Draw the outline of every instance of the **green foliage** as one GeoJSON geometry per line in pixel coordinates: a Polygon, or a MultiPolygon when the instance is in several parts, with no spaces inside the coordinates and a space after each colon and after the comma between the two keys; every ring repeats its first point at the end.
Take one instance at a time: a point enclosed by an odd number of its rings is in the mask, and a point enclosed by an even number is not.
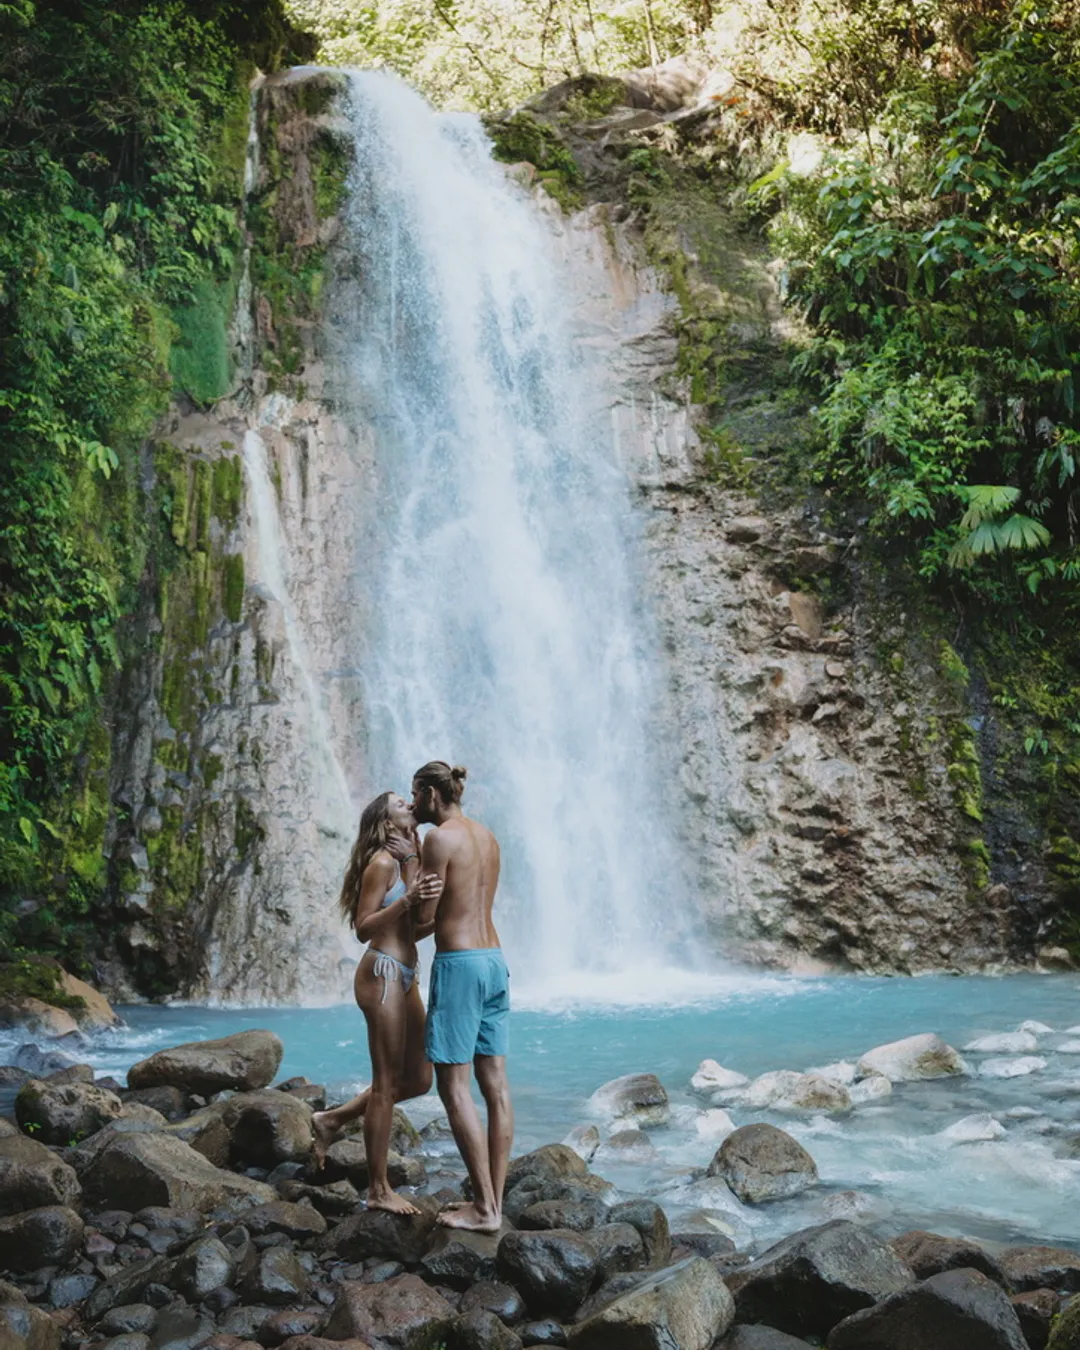
{"type": "Polygon", "coordinates": [[[101,720],[104,699],[119,663],[118,623],[133,605],[147,550],[139,478],[139,444],[169,399],[171,345],[179,382],[200,402],[216,397],[228,383],[224,335],[230,280],[236,261],[248,76],[253,56],[273,62],[290,37],[278,0],[247,6],[215,0],[0,5],[0,420],[6,463],[0,482],[0,947],[45,949],[82,961],[107,880],[103,847],[108,817],[109,735],[101,720]]]}

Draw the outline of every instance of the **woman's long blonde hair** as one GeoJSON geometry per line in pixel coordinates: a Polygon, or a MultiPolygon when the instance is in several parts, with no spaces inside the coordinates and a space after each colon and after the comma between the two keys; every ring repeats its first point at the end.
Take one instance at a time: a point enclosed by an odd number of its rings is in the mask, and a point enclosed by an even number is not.
{"type": "Polygon", "coordinates": [[[360,819],[358,835],[351,852],[339,899],[339,906],[343,917],[351,926],[355,926],[355,916],[361,893],[363,873],[375,853],[386,846],[392,828],[389,816],[389,802],[394,793],[387,791],[377,797],[364,808],[360,819]]]}

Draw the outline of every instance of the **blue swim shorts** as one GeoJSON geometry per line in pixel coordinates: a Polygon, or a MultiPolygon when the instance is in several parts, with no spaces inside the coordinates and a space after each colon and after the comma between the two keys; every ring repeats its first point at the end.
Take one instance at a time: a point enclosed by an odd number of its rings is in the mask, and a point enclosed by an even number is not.
{"type": "Polygon", "coordinates": [[[426,1023],[425,1048],[428,1059],[435,1064],[468,1064],[477,1056],[506,1056],[509,1046],[509,973],[501,948],[488,948],[436,953],[433,961],[426,1023]]]}

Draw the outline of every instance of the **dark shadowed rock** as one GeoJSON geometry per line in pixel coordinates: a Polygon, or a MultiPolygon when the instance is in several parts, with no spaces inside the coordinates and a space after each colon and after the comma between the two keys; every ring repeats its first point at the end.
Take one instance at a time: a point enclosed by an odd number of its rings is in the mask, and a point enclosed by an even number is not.
{"type": "MultiPolygon", "coordinates": [[[[79,1059],[65,1049],[58,1048],[45,1050],[33,1043],[25,1043],[20,1045],[14,1056],[14,1066],[28,1072],[32,1078],[45,1079],[52,1074],[79,1064],[79,1059]]],[[[78,1038],[85,1044],[85,1038],[78,1038]]]]}
{"type": "MultiPolygon", "coordinates": [[[[389,1144],[389,1150],[404,1155],[415,1151],[421,1146],[421,1136],[402,1109],[396,1106],[393,1111],[389,1144]]],[[[361,1117],[345,1127],[346,1137],[362,1139],[363,1121],[361,1117]]]]}
{"type": "Polygon", "coordinates": [[[498,1247],[497,1264],[499,1276],[517,1288],[533,1313],[566,1317],[572,1315],[585,1298],[597,1275],[599,1266],[596,1250],[584,1235],[565,1230],[550,1230],[531,1232],[510,1232],[503,1237],[498,1247]]]}
{"type": "Polygon", "coordinates": [[[1053,1323],[1046,1350],[1080,1350],[1080,1299],[1073,1299],[1053,1323]]]}
{"type": "Polygon", "coordinates": [[[286,1309],[273,1313],[262,1324],[258,1330],[256,1338],[261,1346],[270,1348],[276,1347],[293,1338],[319,1335],[329,1315],[328,1309],[320,1307],[295,1310],[286,1309]]]}
{"type": "Polygon", "coordinates": [[[527,1310],[523,1299],[516,1289],[507,1283],[496,1281],[479,1281],[466,1290],[461,1299],[459,1310],[466,1313],[474,1308],[479,1308],[495,1313],[506,1325],[514,1325],[525,1319],[527,1310]]]}
{"type": "Polygon", "coordinates": [[[813,1159],[799,1143],[784,1131],[764,1122],[738,1128],[723,1141],[709,1165],[708,1175],[722,1177],[736,1196],[745,1203],[756,1204],[792,1196],[818,1184],[818,1171],[813,1159]]]}
{"type": "Polygon", "coordinates": [[[23,1136],[0,1139],[0,1217],[16,1214],[29,1209],[50,1205],[77,1206],[80,1195],[80,1185],[75,1171],[41,1143],[23,1136]]]}
{"type": "Polygon", "coordinates": [[[663,1209],[653,1201],[642,1197],[635,1197],[610,1207],[606,1221],[611,1224],[628,1223],[639,1232],[644,1245],[646,1260],[652,1266],[663,1266],[669,1261],[671,1253],[671,1239],[668,1221],[663,1209]]]}
{"type": "Polygon", "coordinates": [[[233,1284],[235,1271],[232,1254],[218,1238],[208,1235],[193,1242],[172,1264],[166,1282],[192,1302],[199,1302],[214,1289],[233,1284]]]}
{"type": "Polygon", "coordinates": [[[1019,1246],[1006,1249],[999,1256],[1000,1264],[1009,1283],[1017,1293],[1043,1288],[1054,1289],[1063,1293],[1075,1293],[1080,1291],[1080,1252],[1046,1246],[1019,1246]]]}
{"type": "Polygon", "coordinates": [[[326,1337],[335,1340],[356,1339],[366,1342],[375,1350],[433,1350],[446,1340],[455,1317],[454,1310],[446,1300],[416,1275],[404,1274],[379,1284],[363,1284],[348,1282],[342,1285],[325,1330],[326,1337]]]}
{"type": "Polygon", "coordinates": [[[231,1160],[232,1135],[224,1120],[227,1102],[215,1102],[167,1126],[164,1132],[189,1146],[216,1166],[225,1168],[231,1160]]]}
{"type": "Polygon", "coordinates": [[[878,1305],[852,1315],[834,1327],[826,1342],[830,1350],[942,1350],[969,1346],[984,1350],[1027,1350],[1018,1317],[1005,1292],[989,1278],[976,1270],[954,1270],[941,1273],[884,1299],[878,1305]]]}
{"type": "Polygon", "coordinates": [[[16,1118],[24,1130],[30,1128],[41,1143],[61,1145],[89,1136],[120,1115],[123,1105],[116,1095],[88,1083],[76,1082],[54,1084],[33,1080],[20,1090],[15,1103],[16,1118]]]}
{"type": "Polygon", "coordinates": [[[167,1259],[162,1257],[152,1257],[146,1260],[134,1263],[111,1275],[89,1298],[83,1312],[85,1322],[91,1326],[110,1309],[150,1301],[144,1296],[149,1288],[158,1281],[160,1275],[168,1269],[167,1259]]]}
{"type": "Polygon", "coordinates": [[[974,1239],[947,1237],[919,1230],[912,1230],[890,1240],[888,1244],[898,1257],[909,1266],[919,1280],[925,1279],[948,1270],[966,1268],[979,1270],[989,1278],[1004,1286],[1007,1282],[1001,1265],[974,1239]]]}
{"type": "Polygon", "coordinates": [[[649,1270],[642,1270],[631,1272],[623,1272],[610,1276],[597,1286],[577,1311],[576,1320],[580,1322],[587,1320],[602,1308],[641,1285],[649,1276],[649,1270]]]}
{"type": "Polygon", "coordinates": [[[448,1339],[449,1350],[521,1350],[522,1344],[521,1339],[490,1311],[476,1308],[459,1315],[454,1324],[448,1339]]]}
{"type": "Polygon", "coordinates": [[[274,1246],[262,1251],[253,1270],[243,1281],[240,1291],[244,1298],[254,1303],[281,1305],[301,1300],[307,1292],[311,1279],[289,1246],[274,1246]]]}
{"type": "Polygon", "coordinates": [[[214,1325],[210,1319],[182,1305],[173,1305],[161,1310],[150,1337],[151,1350],[197,1350],[214,1332],[214,1325]]]}
{"type": "Polygon", "coordinates": [[[84,1193],[90,1203],[110,1204],[137,1210],[147,1205],[160,1205],[208,1211],[238,1197],[261,1204],[277,1199],[273,1188],[216,1167],[194,1149],[163,1132],[125,1134],[116,1136],[82,1175],[84,1193]]]}
{"type": "Polygon", "coordinates": [[[250,1030],[219,1039],[190,1043],[162,1050],[132,1066],[127,1075],[129,1087],[139,1089],[167,1085],[205,1097],[227,1089],[244,1092],[265,1087],[272,1081],[282,1058],[283,1044],[275,1034],[266,1030],[250,1030]]]}
{"type": "Polygon", "coordinates": [[[734,1242],[724,1234],[716,1231],[689,1231],[681,1230],[671,1235],[672,1249],[681,1248],[708,1259],[720,1256],[728,1256],[736,1251],[734,1242]]]}
{"type": "Polygon", "coordinates": [[[541,1147],[531,1152],[512,1159],[507,1168],[506,1192],[510,1191],[526,1176],[534,1176],[548,1180],[561,1180],[584,1176],[589,1171],[582,1158],[572,1149],[562,1144],[550,1144],[541,1147]]]}
{"type": "Polygon", "coordinates": [[[152,1329],[157,1317],[157,1310],[142,1302],[113,1308],[100,1319],[96,1329],[99,1334],[111,1336],[133,1333],[147,1333],[152,1329]]]}
{"type": "Polygon", "coordinates": [[[885,1244],[851,1221],[838,1220],[799,1232],[768,1249],[756,1260],[726,1277],[735,1299],[739,1322],[769,1324],[794,1335],[826,1335],[837,1322],[905,1288],[913,1281],[911,1272],[885,1244]]]}
{"type": "Polygon", "coordinates": [[[253,1340],[266,1320],[273,1315],[274,1309],[266,1305],[257,1305],[241,1304],[228,1309],[219,1320],[219,1327],[223,1333],[239,1337],[246,1340],[253,1340]]]}
{"type": "Polygon", "coordinates": [[[59,1350],[61,1343],[60,1327],[42,1310],[24,1303],[10,1303],[0,1306],[0,1345],[17,1347],[21,1350],[59,1350]]]}
{"type": "Polygon", "coordinates": [[[192,1111],[191,1096],[178,1088],[167,1085],[161,1085],[153,1088],[125,1089],[120,1092],[122,1102],[145,1105],[159,1112],[170,1122],[180,1121],[192,1111]]]}
{"type": "Polygon", "coordinates": [[[102,1350],[150,1350],[150,1338],[149,1334],[133,1333],[125,1333],[112,1338],[107,1341],[99,1343],[102,1350]]]}
{"type": "Polygon", "coordinates": [[[735,1326],[718,1344],[715,1350],[810,1350],[808,1343],[768,1326],[759,1324],[735,1326]]]}
{"type": "Polygon", "coordinates": [[[493,1281],[496,1275],[496,1254],[501,1235],[476,1233],[439,1227],[434,1231],[432,1245],[420,1263],[422,1273],[434,1284],[445,1284],[452,1288],[464,1289],[480,1281],[493,1281]]]}
{"type": "Polygon", "coordinates": [[[231,1135],[231,1160],[271,1168],[284,1161],[307,1161],[312,1149],[311,1109],[304,1102],[289,1094],[272,1091],[239,1094],[228,1101],[222,1115],[223,1122],[231,1135]]]}
{"type": "Polygon", "coordinates": [[[321,1214],[329,1218],[337,1217],[354,1213],[360,1204],[360,1195],[354,1186],[345,1179],[326,1185],[313,1185],[291,1178],[277,1183],[276,1188],[282,1199],[293,1203],[308,1202],[321,1214]]]}
{"type": "Polygon", "coordinates": [[[70,1274],[60,1276],[49,1282],[47,1300],[50,1307],[56,1309],[69,1308],[81,1303],[90,1295],[100,1282],[99,1278],[92,1274],[70,1274]]]}
{"type": "Polygon", "coordinates": [[[30,1271],[46,1266],[62,1266],[79,1251],[83,1240],[84,1224],[77,1212],[65,1206],[45,1206],[0,1219],[0,1268],[15,1271],[30,1271]]]}
{"type": "Polygon", "coordinates": [[[244,1225],[254,1237],[277,1231],[297,1240],[322,1235],[328,1230],[325,1218],[309,1204],[290,1203],[282,1200],[270,1202],[252,1209],[244,1215],[244,1225]]]}
{"type": "Polygon", "coordinates": [[[434,1200],[422,1196],[413,1198],[420,1213],[413,1215],[399,1215],[380,1210],[362,1211],[344,1220],[318,1240],[319,1253],[334,1255],[345,1261],[356,1262],[375,1256],[401,1261],[405,1265],[416,1265],[431,1246],[438,1208],[434,1200]]]}
{"type": "Polygon", "coordinates": [[[609,1208],[597,1197],[587,1196],[577,1200],[542,1200],[527,1206],[518,1217],[518,1227],[526,1230],[567,1229],[579,1232],[585,1232],[606,1220],[609,1208]]]}
{"type": "Polygon", "coordinates": [[[599,1276],[603,1280],[616,1273],[637,1270],[648,1264],[644,1244],[639,1230],[627,1223],[603,1224],[593,1229],[587,1235],[597,1254],[599,1276]]]}
{"type": "Polygon", "coordinates": [[[1040,1289],[1015,1295],[1010,1300],[1017,1314],[1024,1337],[1031,1350],[1045,1350],[1053,1321],[1061,1310],[1062,1298],[1055,1290],[1040,1289]]]}
{"type": "Polygon", "coordinates": [[[708,1350],[729,1327],[735,1316],[734,1303],[725,1283],[709,1263],[701,1258],[691,1257],[653,1273],[632,1290],[618,1298],[572,1329],[569,1339],[570,1350],[670,1350],[708,1350]]]}
{"type": "Polygon", "coordinates": [[[532,1321],[522,1325],[518,1330],[524,1347],[539,1345],[565,1346],[567,1342],[567,1333],[565,1327],[554,1319],[548,1318],[532,1321]]]}
{"type": "Polygon", "coordinates": [[[293,1337],[282,1343],[281,1350],[370,1350],[368,1343],[357,1339],[332,1340],[312,1335],[303,1335],[293,1337]]]}
{"type": "Polygon", "coordinates": [[[563,1179],[552,1179],[530,1175],[521,1178],[511,1191],[505,1192],[503,1210],[507,1218],[516,1225],[524,1211],[536,1204],[549,1202],[580,1203],[591,1206],[598,1200],[605,1200],[600,1187],[606,1192],[614,1189],[600,1179],[592,1176],[563,1179]]]}

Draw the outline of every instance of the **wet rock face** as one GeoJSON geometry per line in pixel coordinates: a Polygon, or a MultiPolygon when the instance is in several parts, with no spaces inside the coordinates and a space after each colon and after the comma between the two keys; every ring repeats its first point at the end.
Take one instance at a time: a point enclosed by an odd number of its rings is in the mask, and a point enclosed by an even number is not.
{"type": "Polygon", "coordinates": [[[102,1205],[125,1206],[134,1211],[151,1204],[209,1210],[231,1198],[246,1197],[258,1203],[273,1201],[276,1197],[272,1188],[232,1172],[218,1168],[183,1142],[159,1131],[116,1136],[85,1171],[82,1180],[87,1201],[102,1205]]]}
{"type": "Polygon", "coordinates": [[[740,1127],[725,1139],[709,1165],[708,1174],[723,1178],[736,1196],[745,1203],[755,1204],[794,1196],[818,1183],[818,1173],[813,1158],[789,1135],[766,1122],[740,1127]]]}
{"type": "Polygon", "coordinates": [[[12,1215],[33,1208],[52,1205],[73,1206],[78,1202],[81,1188],[75,1171],[42,1144],[23,1136],[0,1138],[0,1217],[12,1215]]]}
{"type": "Polygon", "coordinates": [[[1017,1314],[1004,1291],[978,1271],[961,1269],[941,1273],[885,1299],[876,1306],[855,1314],[835,1326],[828,1338],[828,1350],[937,1350],[944,1346],[977,1345],[986,1350],[1028,1350],[1017,1314]]]}
{"type": "Polygon", "coordinates": [[[570,1317],[587,1295],[598,1273],[598,1256],[587,1236],[566,1230],[550,1230],[543,1232],[511,1232],[502,1239],[498,1247],[497,1264],[499,1275],[521,1292],[531,1313],[570,1317]]]}
{"type": "Polygon", "coordinates": [[[683,1350],[708,1350],[734,1320],[735,1306],[728,1288],[712,1266],[704,1259],[691,1257],[659,1272],[573,1328],[568,1342],[572,1350],[616,1350],[629,1345],[646,1350],[664,1350],[673,1345],[683,1350]]]}
{"type": "Polygon", "coordinates": [[[46,1266],[62,1266],[77,1252],[83,1239],[84,1225],[78,1213],[64,1206],[47,1206],[0,1219],[0,1268],[16,1271],[31,1271],[46,1266]]]}
{"type": "Polygon", "coordinates": [[[123,1108],[121,1101],[115,1094],[85,1083],[54,1084],[34,1080],[24,1086],[16,1099],[16,1115],[22,1129],[31,1129],[43,1144],[65,1145],[89,1135],[119,1116],[123,1108]]]}
{"type": "Polygon", "coordinates": [[[450,1304],[415,1275],[404,1274],[379,1284],[346,1283],[342,1286],[325,1329],[327,1338],[333,1340],[359,1339],[377,1350],[433,1350],[445,1339],[454,1319],[454,1311],[450,1304]]]}

